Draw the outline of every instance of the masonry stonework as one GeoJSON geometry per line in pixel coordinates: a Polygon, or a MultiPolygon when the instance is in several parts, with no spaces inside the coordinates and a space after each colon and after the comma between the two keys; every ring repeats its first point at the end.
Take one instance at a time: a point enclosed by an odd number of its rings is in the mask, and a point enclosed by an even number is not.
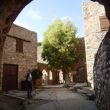
{"type": "Polygon", "coordinates": [[[101,31],[100,22],[100,16],[105,16],[105,11],[103,6],[97,3],[91,2],[85,2],[83,5],[83,12],[84,20],[85,36],[85,42],[86,56],[87,72],[88,77],[88,81],[92,87],[93,88],[94,88],[93,85],[93,71],[94,59],[100,44],[102,41],[102,40],[107,32],[108,31],[101,31]]]}
{"type": "Polygon", "coordinates": [[[109,30],[101,43],[95,58],[94,69],[94,84],[95,82],[94,87],[96,95],[96,103],[99,109],[100,110],[110,110],[110,28],[109,30]]]}
{"type": "MultiPolygon", "coordinates": [[[[104,31],[100,31],[101,27],[100,29],[99,20],[96,19],[98,18],[96,17],[105,15],[104,8],[103,6],[97,3],[88,2],[90,3],[84,3],[84,9],[85,29],[86,37],[85,36],[86,42],[86,48],[87,53],[86,54],[87,59],[88,77],[91,73],[92,76],[92,72],[93,70],[93,75],[91,79],[95,78],[94,79],[94,87],[96,98],[96,103],[99,110],[110,110],[110,32],[109,21],[102,24],[104,25],[108,24],[108,30],[104,31]],[[85,13],[90,7],[91,9],[89,13],[85,13]],[[94,67],[91,63],[91,58],[94,62],[94,67]],[[92,14],[88,14],[90,13],[93,13],[94,10],[94,14],[92,16],[88,16],[92,14]],[[93,59],[93,53],[95,53],[95,59],[93,59]],[[96,44],[97,46],[95,49],[93,48],[96,44]],[[91,54],[92,56],[90,57],[90,51],[91,49],[91,54]],[[86,16],[86,15],[88,15],[87,19],[86,16]],[[97,38],[97,40],[93,40],[97,38]],[[89,69],[89,65],[91,66],[89,69]],[[89,27],[89,28],[87,27],[88,25],[89,27]],[[89,48],[87,48],[88,47],[89,45],[89,48]],[[92,25],[92,29],[91,27],[92,25]],[[94,50],[96,49],[96,51],[94,50]],[[92,20],[89,20],[90,19],[92,20]],[[95,42],[92,42],[93,41],[95,42]]],[[[110,20],[110,4],[109,0],[108,2],[104,0],[93,0],[96,1],[100,1],[98,2],[104,4],[106,11],[107,18],[110,20]]],[[[89,78],[88,79],[90,82],[89,78]]]]}
{"type": "Polygon", "coordinates": [[[85,44],[84,37],[80,38],[78,38],[79,45],[78,48],[78,52],[81,53],[81,57],[77,63],[75,63],[72,69],[73,77],[73,82],[76,83],[82,83],[87,82],[87,77],[86,64],[86,57],[85,48],[85,44]]]}
{"type": "MultiPolygon", "coordinates": [[[[2,64],[13,64],[18,65],[18,88],[20,88],[20,85],[21,81],[25,79],[25,76],[28,69],[31,69],[35,67],[37,63],[37,52],[36,54],[37,48],[36,46],[37,42],[37,37],[36,33],[19,26],[15,25],[16,24],[13,24],[7,36],[4,47],[3,55],[2,64]],[[23,52],[19,53],[21,52],[16,52],[16,39],[20,39],[23,40],[23,52]]],[[[2,70],[2,79],[3,77],[3,69],[2,70]]],[[[3,68],[3,66],[1,67],[3,68]]]]}

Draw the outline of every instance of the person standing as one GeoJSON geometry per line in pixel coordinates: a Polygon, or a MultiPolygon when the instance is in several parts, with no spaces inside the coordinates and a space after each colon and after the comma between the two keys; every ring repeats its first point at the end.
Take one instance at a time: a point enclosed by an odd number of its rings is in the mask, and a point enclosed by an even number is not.
{"type": "Polygon", "coordinates": [[[27,98],[32,98],[32,94],[31,96],[32,90],[32,78],[31,71],[29,69],[26,76],[26,82],[27,94],[27,98]]]}

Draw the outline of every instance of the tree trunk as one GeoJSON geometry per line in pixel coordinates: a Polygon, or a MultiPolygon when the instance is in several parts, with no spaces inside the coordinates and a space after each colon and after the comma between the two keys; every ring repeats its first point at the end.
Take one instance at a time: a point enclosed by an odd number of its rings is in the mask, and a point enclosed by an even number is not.
{"type": "Polygon", "coordinates": [[[63,72],[64,86],[66,87],[69,87],[70,85],[70,79],[68,70],[64,69],[62,70],[63,72]]]}
{"type": "Polygon", "coordinates": [[[6,37],[7,33],[8,33],[13,22],[25,6],[33,0],[0,0],[0,88],[1,86],[1,70],[2,64],[1,66],[2,62],[2,57],[4,44],[6,37]]]}

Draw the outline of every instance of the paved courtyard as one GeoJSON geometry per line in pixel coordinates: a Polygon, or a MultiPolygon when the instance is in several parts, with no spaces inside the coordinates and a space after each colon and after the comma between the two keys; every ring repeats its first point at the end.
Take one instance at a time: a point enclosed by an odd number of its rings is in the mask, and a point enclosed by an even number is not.
{"type": "MultiPolygon", "coordinates": [[[[14,105],[13,109],[7,109],[8,110],[97,110],[95,105],[94,102],[95,101],[90,101],[86,99],[87,98],[80,95],[81,94],[73,93],[69,90],[65,88],[50,88],[48,89],[44,89],[39,92],[36,93],[31,100],[24,100],[24,102],[14,101],[15,104],[19,104],[18,105],[14,105]],[[21,102],[21,106],[20,104],[21,102]],[[16,109],[15,108],[16,106],[16,109]]],[[[3,109],[3,105],[1,109],[0,110],[7,110],[5,109],[3,109]]],[[[4,103],[0,101],[0,107],[2,103],[4,103]]],[[[11,105],[12,107],[12,104],[11,105]]]]}

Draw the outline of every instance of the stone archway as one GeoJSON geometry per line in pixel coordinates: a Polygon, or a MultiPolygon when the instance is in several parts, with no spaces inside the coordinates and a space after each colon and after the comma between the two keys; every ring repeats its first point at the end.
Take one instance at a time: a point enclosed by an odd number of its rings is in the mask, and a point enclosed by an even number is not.
{"type": "MultiPolygon", "coordinates": [[[[94,73],[95,89],[97,97],[97,104],[99,105],[99,109],[102,110],[109,110],[110,108],[110,73],[109,75],[110,71],[110,52],[109,54],[110,48],[110,43],[109,45],[110,37],[110,29],[109,31],[106,35],[100,46],[98,51],[96,55],[94,67],[94,73]],[[97,78],[99,76],[101,77],[98,81],[97,78]],[[102,98],[103,96],[103,100],[101,100],[102,98]],[[103,61],[103,65],[102,63],[103,61]],[[103,72],[102,70],[103,68],[103,72]],[[100,94],[99,92],[100,90],[100,94]]],[[[3,47],[6,36],[13,22],[21,11],[28,3],[32,1],[33,0],[1,0],[0,3],[0,11],[1,9],[0,16],[0,66],[1,64],[1,60],[3,47]]],[[[93,1],[97,1],[105,6],[106,14],[109,20],[110,20],[110,0],[91,0],[93,1]]],[[[1,65],[0,67],[0,72],[1,70],[1,65]]]]}
{"type": "MultiPolygon", "coordinates": [[[[94,78],[94,87],[96,95],[96,102],[99,109],[100,110],[110,110],[110,26],[109,29],[107,33],[101,43],[95,57],[94,70],[93,68],[94,78]]],[[[107,18],[110,20],[110,0],[91,0],[94,1],[98,1],[100,4],[104,5],[106,13],[107,18]]]]}
{"type": "Polygon", "coordinates": [[[58,84],[59,80],[59,74],[57,70],[50,69],[48,66],[48,64],[40,63],[38,63],[38,67],[44,74],[45,80],[45,84],[43,85],[54,85],[58,84]]]}
{"type": "Polygon", "coordinates": [[[45,85],[43,86],[48,85],[48,74],[46,70],[44,70],[46,69],[42,70],[42,75],[43,73],[42,80],[42,85],[45,85]]]}

